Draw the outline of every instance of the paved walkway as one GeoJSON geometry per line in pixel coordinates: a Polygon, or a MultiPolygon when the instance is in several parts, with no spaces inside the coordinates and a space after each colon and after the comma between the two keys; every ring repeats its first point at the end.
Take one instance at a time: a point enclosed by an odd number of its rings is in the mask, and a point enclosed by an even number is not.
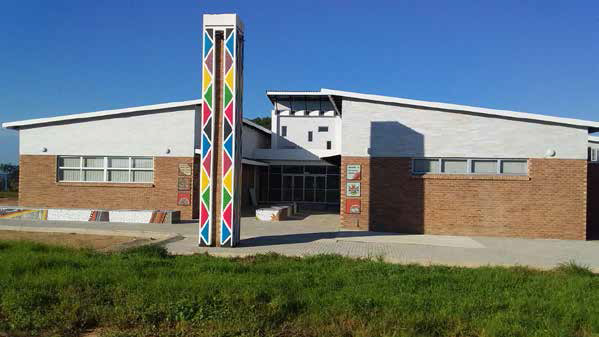
{"type": "Polygon", "coordinates": [[[58,227],[82,230],[105,230],[135,232],[173,233],[180,234],[183,239],[165,244],[167,248],[172,254],[191,254],[207,252],[218,256],[242,256],[273,252],[293,256],[305,256],[319,254],[338,254],[353,257],[363,257],[382,258],[386,261],[397,263],[412,263],[469,266],[494,265],[522,265],[545,269],[552,268],[561,263],[573,261],[579,264],[591,267],[594,271],[599,272],[599,241],[537,240],[483,237],[408,235],[341,230],[337,229],[338,215],[328,214],[315,214],[281,222],[262,222],[250,217],[242,218],[241,246],[234,248],[202,248],[197,246],[197,223],[188,223],[171,225],[151,224],[125,224],[107,223],[36,221],[0,221],[0,225],[48,228],[58,227]]]}

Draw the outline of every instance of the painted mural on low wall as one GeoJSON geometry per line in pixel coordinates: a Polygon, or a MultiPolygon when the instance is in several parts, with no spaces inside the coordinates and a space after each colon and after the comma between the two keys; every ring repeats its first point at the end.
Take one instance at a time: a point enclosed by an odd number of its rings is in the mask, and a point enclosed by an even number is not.
{"type": "Polygon", "coordinates": [[[96,210],[74,209],[32,209],[10,208],[0,208],[0,220],[33,220],[66,221],[112,222],[123,223],[157,223],[168,224],[177,223],[180,219],[180,211],[144,210],[139,211],[135,210],[96,210]]]}

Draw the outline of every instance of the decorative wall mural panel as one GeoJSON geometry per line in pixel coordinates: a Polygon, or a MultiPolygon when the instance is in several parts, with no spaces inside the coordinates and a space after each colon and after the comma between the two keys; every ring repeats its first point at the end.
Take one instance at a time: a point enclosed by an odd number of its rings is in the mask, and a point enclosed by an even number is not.
{"type": "Polygon", "coordinates": [[[234,227],[232,213],[233,212],[235,191],[233,182],[236,174],[235,167],[235,161],[240,159],[235,156],[234,148],[237,144],[234,135],[237,128],[236,122],[237,122],[234,112],[235,98],[234,96],[235,88],[233,81],[235,74],[235,55],[234,51],[236,42],[235,37],[235,32],[231,30],[226,39],[224,52],[225,56],[225,60],[223,88],[223,115],[222,119],[223,131],[223,141],[222,159],[223,163],[222,180],[222,214],[220,245],[232,245],[232,235],[234,231],[234,227]]]}
{"type": "Polygon", "coordinates": [[[202,66],[203,70],[202,91],[203,102],[202,111],[202,141],[201,146],[200,199],[199,245],[211,245],[212,217],[212,190],[213,186],[212,171],[212,165],[213,165],[211,153],[214,126],[213,110],[214,94],[213,90],[214,84],[214,57],[215,53],[214,48],[214,29],[205,29],[203,43],[203,59],[202,66]]]}

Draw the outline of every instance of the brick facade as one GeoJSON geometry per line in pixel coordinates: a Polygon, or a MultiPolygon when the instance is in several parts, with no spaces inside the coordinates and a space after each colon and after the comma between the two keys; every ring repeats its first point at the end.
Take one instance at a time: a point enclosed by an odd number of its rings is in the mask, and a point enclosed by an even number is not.
{"type": "Polygon", "coordinates": [[[599,164],[595,163],[588,164],[588,178],[587,185],[588,183],[587,202],[588,207],[587,216],[588,232],[587,239],[594,240],[599,240],[599,164]]]}
{"type": "MultiPolygon", "coordinates": [[[[197,207],[192,207],[196,203],[192,192],[192,204],[188,206],[177,206],[177,200],[178,188],[177,184],[179,164],[187,163],[193,166],[193,157],[154,157],[154,183],[144,184],[98,183],[75,183],[57,182],[57,157],[48,155],[20,155],[19,206],[28,207],[71,208],[124,209],[151,210],[180,210],[182,219],[191,219],[197,216],[197,207]]],[[[192,172],[192,180],[196,173],[192,172]]]]}
{"type": "Polygon", "coordinates": [[[417,176],[411,175],[411,158],[363,157],[342,157],[341,224],[346,227],[377,231],[453,235],[467,235],[565,239],[585,240],[587,233],[587,164],[585,160],[531,159],[529,163],[529,177],[515,176],[434,175],[417,176]],[[345,200],[346,168],[348,164],[362,164],[361,191],[361,214],[345,214],[345,200]]]}

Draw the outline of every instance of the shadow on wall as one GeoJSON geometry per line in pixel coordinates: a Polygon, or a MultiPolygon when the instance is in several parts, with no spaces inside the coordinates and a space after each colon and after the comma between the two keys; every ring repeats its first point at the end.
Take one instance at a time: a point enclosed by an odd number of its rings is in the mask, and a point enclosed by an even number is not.
{"type": "Polygon", "coordinates": [[[378,121],[371,122],[370,147],[368,152],[370,156],[370,169],[369,212],[370,220],[369,231],[390,231],[394,232],[418,234],[424,233],[424,180],[412,177],[412,157],[424,157],[424,139],[423,135],[408,127],[396,121],[378,121]]]}

